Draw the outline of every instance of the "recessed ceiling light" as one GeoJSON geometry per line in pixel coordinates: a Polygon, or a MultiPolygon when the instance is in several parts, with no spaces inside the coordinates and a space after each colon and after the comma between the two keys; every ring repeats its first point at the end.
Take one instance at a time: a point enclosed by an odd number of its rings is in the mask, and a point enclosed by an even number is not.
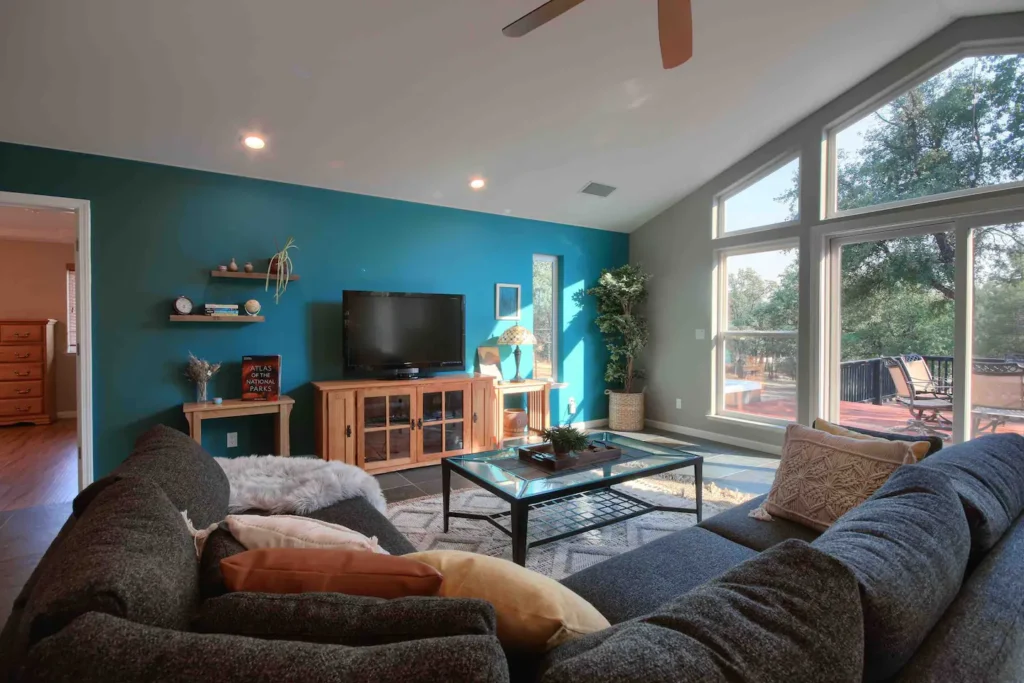
{"type": "Polygon", "coordinates": [[[475,190],[479,190],[483,189],[486,185],[486,181],[482,178],[473,178],[469,184],[471,188],[475,190]]]}
{"type": "Polygon", "coordinates": [[[245,137],[243,141],[245,145],[251,149],[260,150],[264,148],[266,143],[264,139],[258,136],[251,135],[245,137]]]}

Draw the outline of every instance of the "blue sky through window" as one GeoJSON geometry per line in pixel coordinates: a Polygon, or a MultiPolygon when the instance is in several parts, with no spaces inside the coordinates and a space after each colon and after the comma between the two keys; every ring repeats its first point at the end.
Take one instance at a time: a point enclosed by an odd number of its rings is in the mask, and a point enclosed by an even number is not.
{"type": "Polygon", "coordinates": [[[799,211],[791,212],[789,203],[776,199],[793,187],[795,180],[799,173],[799,157],[789,162],[742,191],[726,199],[725,203],[725,222],[722,231],[726,233],[780,223],[793,219],[793,214],[799,211]]]}

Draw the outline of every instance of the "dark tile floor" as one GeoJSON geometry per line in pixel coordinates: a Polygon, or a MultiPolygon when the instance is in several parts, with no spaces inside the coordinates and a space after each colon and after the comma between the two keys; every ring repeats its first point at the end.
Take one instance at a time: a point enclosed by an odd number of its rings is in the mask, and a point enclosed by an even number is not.
{"type": "MultiPolygon", "coordinates": [[[[5,621],[14,599],[71,512],[70,502],[26,508],[0,513],[0,619],[5,621]]],[[[725,487],[758,494],[768,492],[775,474],[779,459],[758,452],[685,437],[672,433],[650,430],[636,436],[641,439],[668,438],[682,442],[681,449],[705,455],[704,474],[705,482],[713,482],[725,487]]],[[[379,475],[378,480],[389,503],[441,493],[441,474],[440,465],[379,475]]],[[[452,484],[455,489],[474,487],[469,481],[454,474],[452,484]]]]}

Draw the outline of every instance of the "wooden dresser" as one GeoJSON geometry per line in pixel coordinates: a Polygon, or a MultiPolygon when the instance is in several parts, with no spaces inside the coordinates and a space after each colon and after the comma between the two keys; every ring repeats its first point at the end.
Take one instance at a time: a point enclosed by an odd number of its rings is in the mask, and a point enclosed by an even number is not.
{"type": "Polygon", "coordinates": [[[48,424],[55,420],[55,319],[43,320],[0,320],[0,426],[21,423],[48,424]]]}

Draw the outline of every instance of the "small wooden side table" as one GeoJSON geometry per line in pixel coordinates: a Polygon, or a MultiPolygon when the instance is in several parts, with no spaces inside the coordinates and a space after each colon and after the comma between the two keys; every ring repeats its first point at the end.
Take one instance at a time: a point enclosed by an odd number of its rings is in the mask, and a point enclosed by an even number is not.
{"type": "MultiPolygon", "coordinates": [[[[501,448],[506,438],[504,432],[504,400],[506,395],[526,393],[529,425],[529,432],[537,434],[550,428],[550,382],[530,379],[519,383],[507,382],[495,382],[493,386],[494,394],[493,409],[494,441],[497,448],[501,448]]],[[[512,436],[509,440],[522,437],[512,436]]]]}
{"type": "Polygon", "coordinates": [[[290,414],[294,404],[294,399],[282,394],[276,401],[244,401],[240,399],[226,399],[219,405],[209,401],[200,403],[185,403],[182,409],[189,424],[190,436],[201,445],[202,433],[202,421],[207,420],[243,416],[267,414],[276,414],[275,427],[276,455],[290,456],[290,443],[289,424],[290,414]]]}

